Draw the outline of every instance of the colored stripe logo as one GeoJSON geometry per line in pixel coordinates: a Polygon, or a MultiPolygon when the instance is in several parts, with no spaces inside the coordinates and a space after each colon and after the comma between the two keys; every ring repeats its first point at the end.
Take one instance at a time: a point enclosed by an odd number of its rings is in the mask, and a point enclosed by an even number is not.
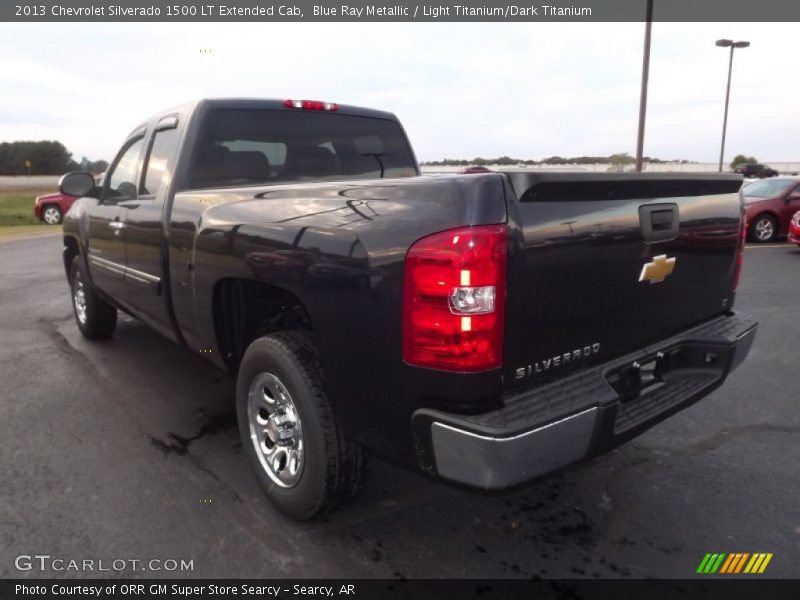
{"type": "Polygon", "coordinates": [[[738,574],[742,573],[747,574],[762,574],[773,557],[773,553],[706,553],[696,571],[699,574],[738,574]]]}

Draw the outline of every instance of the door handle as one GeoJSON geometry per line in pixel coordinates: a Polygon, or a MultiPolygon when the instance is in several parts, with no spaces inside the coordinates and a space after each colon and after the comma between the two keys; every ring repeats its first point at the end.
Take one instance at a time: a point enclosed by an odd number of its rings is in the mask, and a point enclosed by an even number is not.
{"type": "Polygon", "coordinates": [[[115,235],[118,235],[125,226],[125,223],[121,221],[116,220],[114,221],[109,222],[109,227],[110,227],[115,230],[114,231],[115,235]]]}

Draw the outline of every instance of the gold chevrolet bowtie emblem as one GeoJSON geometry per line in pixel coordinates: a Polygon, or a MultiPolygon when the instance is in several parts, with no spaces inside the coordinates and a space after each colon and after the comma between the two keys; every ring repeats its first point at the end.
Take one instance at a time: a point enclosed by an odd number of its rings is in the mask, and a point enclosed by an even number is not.
{"type": "Polygon", "coordinates": [[[652,284],[664,281],[665,278],[672,273],[675,267],[676,258],[669,258],[665,255],[660,255],[653,258],[651,262],[645,264],[642,269],[639,279],[640,282],[647,280],[652,284]]]}

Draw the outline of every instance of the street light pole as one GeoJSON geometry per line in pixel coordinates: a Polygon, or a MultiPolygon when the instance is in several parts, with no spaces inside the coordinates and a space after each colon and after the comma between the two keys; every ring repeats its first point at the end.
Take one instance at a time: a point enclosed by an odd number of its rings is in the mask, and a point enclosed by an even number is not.
{"type": "Polygon", "coordinates": [[[751,42],[745,41],[734,42],[725,38],[715,41],[715,45],[721,47],[730,47],[729,65],[727,83],[725,103],[723,124],[721,145],[718,172],[722,172],[723,165],[727,123],[731,82],[733,55],[735,48],[745,48],[749,46],[751,42]]]}
{"type": "Polygon", "coordinates": [[[649,74],[650,51],[653,8],[653,0],[647,0],[646,21],[641,86],[637,143],[635,162],[635,168],[636,172],[641,172],[643,167],[643,150],[644,134],[646,115],[647,93],[649,74]]]}

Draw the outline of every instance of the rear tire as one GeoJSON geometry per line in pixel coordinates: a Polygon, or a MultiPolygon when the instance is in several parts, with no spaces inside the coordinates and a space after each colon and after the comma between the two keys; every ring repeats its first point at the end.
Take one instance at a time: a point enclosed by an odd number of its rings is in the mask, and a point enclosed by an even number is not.
{"type": "Polygon", "coordinates": [[[360,489],[366,466],[366,456],[361,447],[345,439],[324,392],[315,346],[309,333],[302,331],[284,331],[256,339],[245,352],[239,371],[236,394],[238,423],[243,446],[254,467],[258,481],[275,507],[289,517],[300,520],[309,520],[325,515],[355,497],[360,489]]]}
{"type": "Polygon", "coordinates": [[[70,271],[70,282],[73,310],[76,322],[83,336],[89,339],[105,339],[111,337],[117,322],[117,309],[100,297],[92,287],[86,274],[84,266],[79,255],[72,259],[70,271]]]}
{"type": "Polygon", "coordinates": [[[760,243],[765,243],[773,241],[777,235],[777,222],[775,218],[768,214],[761,214],[756,217],[749,226],[749,233],[750,241],[760,243]]]}

